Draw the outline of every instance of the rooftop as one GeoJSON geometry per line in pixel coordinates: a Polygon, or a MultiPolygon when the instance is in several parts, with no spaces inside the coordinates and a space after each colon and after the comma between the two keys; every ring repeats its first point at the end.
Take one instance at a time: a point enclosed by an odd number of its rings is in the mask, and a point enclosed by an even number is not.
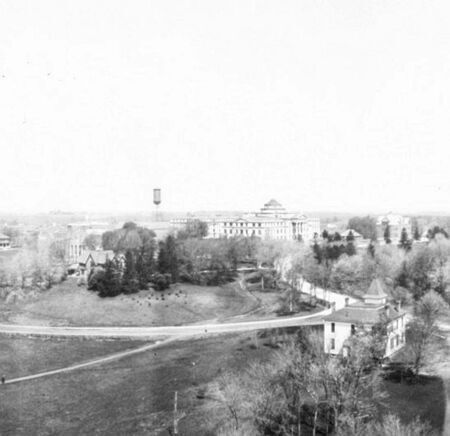
{"type": "Polygon", "coordinates": [[[96,265],[97,264],[104,264],[109,258],[109,260],[113,259],[115,253],[111,250],[87,250],[82,252],[78,259],[78,263],[86,263],[89,257],[93,257],[92,258],[96,265]]]}
{"type": "Polygon", "coordinates": [[[282,206],[277,200],[273,199],[272,199],[267,203],[263,205],[266,207],[282,207],[282,206]]]}
{"type": "Polygon", "coordinates": [[[350,231],[354,237],[357,238],[362,238],[362,235],[356,231],[352,229],[348,229],[341,233],[341,235],[344,239],[345,238],[350,234],[350,231]]]}
{"type": "Polygon", "coordinates": [[[392,321],[404,315],[406,313],[390,306],[384,306],[370,305],[359,303],[355,303],[332,313],[324,318],[324,321],[333,322],[339,322],[355,324],[375,324],[381,320],[384,313],[386,314],[388,320],[392,321]]]}
{"type": "Polygon", "coordinates": [[[363,298],[367,298],[365,297],[372,298],[376,297],[381,298],[385,298],[388,296],[387,295],[384,291],[383,286],[379,278],[376,279],[372,280],[371,284],[369,288],[365,294],[364,293],[363,298]]]}

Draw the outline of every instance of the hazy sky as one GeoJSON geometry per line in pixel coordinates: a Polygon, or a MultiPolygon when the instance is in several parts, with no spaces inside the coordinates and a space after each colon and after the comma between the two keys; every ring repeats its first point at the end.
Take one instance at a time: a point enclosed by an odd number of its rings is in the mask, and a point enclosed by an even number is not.
{"type": "Polygon", "coordinates": [[[0,13],[0,211],[97,210],[153,210],[151,189],[162,187],[164,210],[237,209],[253,210],[272,197],[297,210],[376,211],[450,210],[450,3],[446,1],[389,0],[201,1],[60,1],[1,1],[0,13]]]}

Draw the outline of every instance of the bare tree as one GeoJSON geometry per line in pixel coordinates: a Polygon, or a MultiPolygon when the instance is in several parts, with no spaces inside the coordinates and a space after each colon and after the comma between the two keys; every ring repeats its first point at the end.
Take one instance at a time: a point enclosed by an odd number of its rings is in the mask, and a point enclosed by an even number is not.
{"type": "Polygon", "coordinates": [[[416,304],[414,312],[415,316],[412,321],[408,324],[407,331],[407,352],[406,359],[411,363],[414,374],[417,376],[422,368],[428,364],[435,356],[433,350],[436,346],[436,335],[438,331],[437,322],[440,316],[448,313],[449,309],[448,305],[440,295],[433,291],[428,291],[416,304]]]}

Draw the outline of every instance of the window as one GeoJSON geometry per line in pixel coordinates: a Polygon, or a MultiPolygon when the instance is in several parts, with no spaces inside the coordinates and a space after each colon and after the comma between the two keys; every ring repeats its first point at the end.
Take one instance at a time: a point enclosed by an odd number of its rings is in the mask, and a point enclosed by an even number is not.
{"type": "Polygon", "coordinates": [[[390,340],[390,348],[393,349],[394,347],[394,338],[393,336],[390,340]]]}
{"type": "Polygon", "coordinates": [[[354,335],[356,330],[355,331],[355,326],[353,323],[351,326],[351,335],[354,335]]]}
{"type": "Polygon", "coordinates": [[[335,323],[331,323],[331,332],[334,333],[335,331],[335,323]]]}
{"type": "Polygon", "coordinates": [[[335,348],[335,339],[331,339],[331,350],[334,350],[335,348]]]}
{"type": "Polygon", "coordinates": [[[398,347],[399,343],[399,335],[396,335],[395,339],[396,347],[398,347]]]}

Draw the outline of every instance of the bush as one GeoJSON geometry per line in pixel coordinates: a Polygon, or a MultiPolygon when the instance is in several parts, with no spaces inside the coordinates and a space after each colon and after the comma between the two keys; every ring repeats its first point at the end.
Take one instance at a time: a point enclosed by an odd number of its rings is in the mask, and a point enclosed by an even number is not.
{"type": "Polygon", "coordinates": [[[171,275],[167,273],[166,274],[156,273],[152,275],[151,281],[155,290],[162,291],[169,288],[171,283],[171,275]]]}

